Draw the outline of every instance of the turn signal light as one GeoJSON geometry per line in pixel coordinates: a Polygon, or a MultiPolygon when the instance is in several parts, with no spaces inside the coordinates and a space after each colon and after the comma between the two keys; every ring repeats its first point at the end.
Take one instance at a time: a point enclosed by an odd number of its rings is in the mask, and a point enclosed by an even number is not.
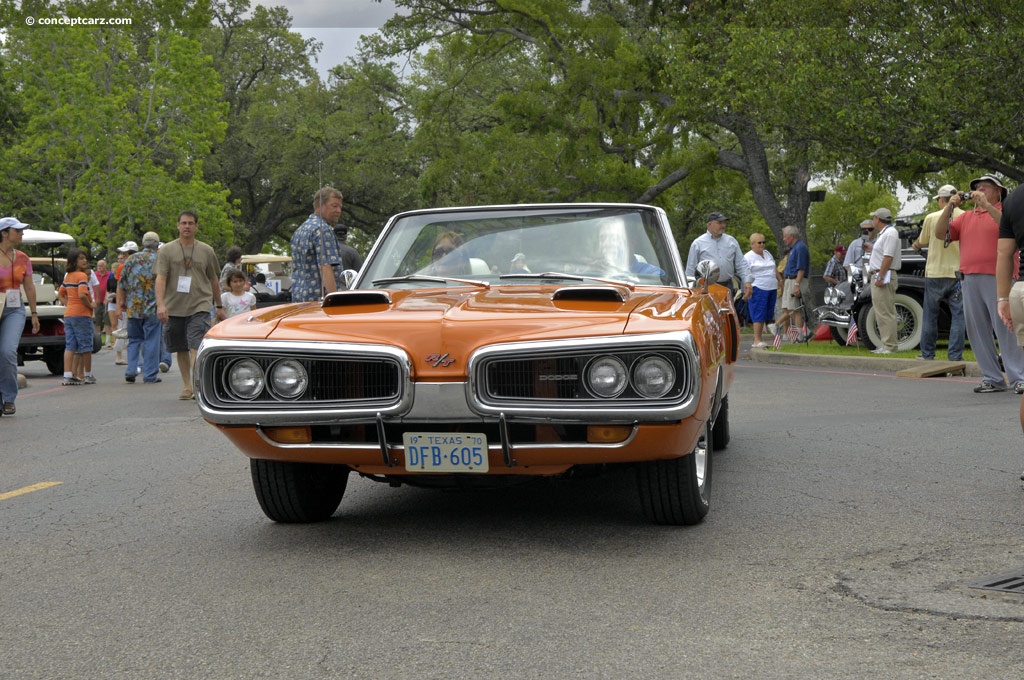
{"type": "Polygon", "coordinates": [[[630,435],[633,428],[629,426],[595,425],[587,427],[587,437],[588,443],[617,443],[625,441],[630,435]]]}
{"type": "Polygon", "coordinates": [[[311,442],[311,429],[308,427],[269,427],[264,430],[267,437],[276,442],[284,444],[302,444],[311,442]]]}

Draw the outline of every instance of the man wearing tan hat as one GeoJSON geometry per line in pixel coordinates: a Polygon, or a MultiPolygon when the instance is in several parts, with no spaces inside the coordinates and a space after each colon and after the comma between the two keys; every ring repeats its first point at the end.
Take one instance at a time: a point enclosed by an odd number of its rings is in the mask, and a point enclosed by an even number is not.
{"type": "Polygon", "coordinates": [[[892,212],[887,208],[879,208],[870,214],[878,235],[872,247],[868,265],[871,297],[881,345],[871,352],[877,354],[890,354],[898,349],[898,325],[896,316],[895,299],[898,282],[897,272],[901,269],[901,242],[897,231],[892,224],[893,220],[892,212]]]}
{"type": "MultiPolygon", "coordinates": [[[[935,228],[943,209],[957,191],[955,187],[949,184],[941,186],[933,199],[937,201],[940,209],[925,216],[919,237],[910,245],[916,251],[927,248],[925,275],[925,290],[922,325],[921,352],[917,359],[934,360],[936,351],[940,303],[945,300],[950,311],[951,318],[947,356],[950,361],[962,361],[965,341],[965,327],[962,294],[956,275],[960,265],[960,243],[935,238],[935,228]]],[[[950,215],[954,219],[962,213],[961,209],[955,208],[950,215]]]]}
{"type": "Polygon", "coordinates": [[[143,236],[143,249],[132,255],[125,261],[116,295],[119,313],[127,313],[128,333],[127,363],[124,380],[128,383],[135,383],[141,356],[143,382],[152,384],[162,382],[158,376],[162,325],[157,316],[154,269],[157,250],[161,243],[157,233],[150,231],[143,236]]]}

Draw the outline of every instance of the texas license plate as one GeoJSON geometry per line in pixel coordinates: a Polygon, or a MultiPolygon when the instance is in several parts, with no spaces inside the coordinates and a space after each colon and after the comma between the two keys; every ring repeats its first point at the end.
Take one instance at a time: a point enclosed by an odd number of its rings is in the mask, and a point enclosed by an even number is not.
{"type": "Polygon", "coordinates": [[[405,467],[406,471],[432,472],[487,473],[489,468],[487,439],[483,433],[408,432],[403,434],[403,440],[405,452],[405,467]]]}

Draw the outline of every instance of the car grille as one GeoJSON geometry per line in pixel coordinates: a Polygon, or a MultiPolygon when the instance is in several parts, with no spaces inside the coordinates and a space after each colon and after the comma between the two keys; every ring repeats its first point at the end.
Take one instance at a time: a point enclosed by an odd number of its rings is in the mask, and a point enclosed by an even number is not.
{"type": "Polygon", "coordinates": [[[483,402],[491,405],[532,403],[547,404],[591,402],[595,404],[623,403],[650,404],[652,400],[644,398],[630,387],[613,399],[597,397],[588,390],[586,384],[586,370],[591,361],[600,356],[611,354],[621,359],[628,368],[641,358],[656,354],[668,360],[676,370],[676,380],[670,391],[657,401],[678,403],[689,396],[691,383],[690,364],[685,353],[677,347],[662,347],[627,350],[617,349],[600,351],[517,357],[494,357],[483,361],[478,373],[482,378],[479,395],[483,402]]]}
{"type": "MultiPolygon", "coordinates": [[[[356,402],[362,405],[368,403],[391,403],[401,398],[402,372],[397,362],[386,357],[337,358],[333,357],[305,357],[293,355],[289,358],[300,362],[306,370],[309,382],[305,392],[296,399],[287,400],[288,403],[312,403],[337,405],[356,402]]],[[[221,355],[214,359],[212,366],[214,400],[224,405],[233,403],[251,406],[262,403],[281,403],[281,399],[275,397],[267,387],[253,401],[241,401],[232,394],[226,383],[228,373],[234,363],[243,359],[252,359],[267,373],[275,362],[279,360],[279,356],[221,355]]]]}

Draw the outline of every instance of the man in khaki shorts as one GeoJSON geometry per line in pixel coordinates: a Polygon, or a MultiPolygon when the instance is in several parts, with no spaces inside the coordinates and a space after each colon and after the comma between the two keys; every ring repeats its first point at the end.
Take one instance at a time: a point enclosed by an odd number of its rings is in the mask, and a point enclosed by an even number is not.
{"type": "MultiPolygon", "coordinates": [[[[1019,252],[1024,246],[1024,190],[1019,186],[1003,200],[997,245],[996,282],[998,315],[1004,324],[1015,333],[1018,345],[1024,347],[1024,275],[1019,260],[1019,252]]],[[[1024,397],[1022,397],[1019,412],[1019,419],[1024,432],[1024,397]]],[[[1024,481],[1024,472],[1020,477],[1024,481]]]]}

